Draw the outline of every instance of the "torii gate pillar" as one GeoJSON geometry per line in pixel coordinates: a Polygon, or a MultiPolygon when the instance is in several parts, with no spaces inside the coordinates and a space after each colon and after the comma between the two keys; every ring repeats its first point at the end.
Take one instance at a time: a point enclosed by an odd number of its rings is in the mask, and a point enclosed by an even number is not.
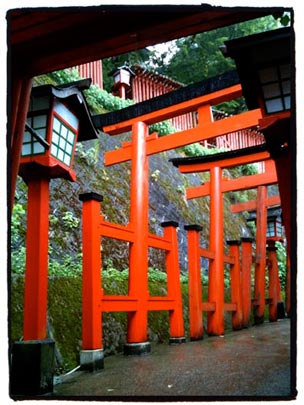
{"type": "Polygon", "coordinates": [[[147,274],[148,262],[148,167],[148,159],[146,151],[146,140],[148,133],[148,126],[143,122],[137,122],[133,124],[132,133],[132,157],[131,176],[130,221],[135,233],[135,239],[130,248],[130,264],[129,287],[129,295],[137,297],[139,301],[138,311],[128,313],[128,325],[127,344],[125,349],[129,352],[150,351],[150,344],[147,340],[147,298],[149,294],[148,289],[148,278],[147,274]]]}
{"type": "Polygon", "coordinates": [[[215,302],[215,311],[211,312],[208,312],[208,321],[207,330],[209,335],[224,335],[224,239],[223,198],[221,189],[222,177],[222,169],[217,166],[210,169],[210,226],[209,247],[210,251],[215,252],[215,258],[210,261],[209,270],[209,291],[208,302],[215,302]]]}

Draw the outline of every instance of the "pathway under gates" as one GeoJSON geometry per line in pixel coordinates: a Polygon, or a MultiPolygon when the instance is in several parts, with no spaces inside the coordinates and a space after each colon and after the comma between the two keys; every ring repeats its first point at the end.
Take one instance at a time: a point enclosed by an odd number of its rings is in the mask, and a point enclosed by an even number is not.
{"type": "Polygon", "coordinates": [[[126,400],[167,400],[171,397],[176,400],[235,399],[247,398],[260,399],[285,399],[294,398],[296,394],[295,372],[294,343],[294,337],[291,333],[291,323],[288,318],[274,323],[266,323],[221,336],[209,337],[205,339],[176,346],[161,344],[156,344],[151,355],[131,356],[118,355],[105,358],[106,370],[92,373],[81,371],[77,371],[62,378],[54,388],[54,392],[51,397],[60,400],[67,399],[126,400]]]}

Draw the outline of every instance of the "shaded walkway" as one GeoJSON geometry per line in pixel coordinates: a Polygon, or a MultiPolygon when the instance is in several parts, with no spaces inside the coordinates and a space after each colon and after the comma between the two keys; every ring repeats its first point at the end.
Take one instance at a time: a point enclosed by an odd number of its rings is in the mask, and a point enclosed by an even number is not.
{"type": "Polygon", "coordinates": [[[158,345],[152,346],[152,355],[129,357],[122,355],[113,356],[105,359],[105,369],[94,373],[78,371],[63,378],[62,382],[54,387],[54,397],[60,399],[68,398],[79,399],[117,400],[121,399],[130,401],[140,399],[133,396],[139,397],[143,400],[169,400],[172,396],[175,401],[188,399],[197,400],[204,397],[215,397],[220,400],[237,396],[251,397],[290,397],[294,394],[290,363],[290,321],[285,319],[275,323],[269,323],[232,333],[227,334],[223,337],[206,337],[203,341],[191,342],[180,345],[158,345]]]}

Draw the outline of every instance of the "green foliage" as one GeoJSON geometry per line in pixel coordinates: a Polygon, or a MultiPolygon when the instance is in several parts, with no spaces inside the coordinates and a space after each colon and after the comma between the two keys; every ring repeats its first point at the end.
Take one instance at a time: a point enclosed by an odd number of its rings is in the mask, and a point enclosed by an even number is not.
{"type": "Polygon", "coordinates": [[[26,214],[26,213],[25,209],[23,205],[19,203],[15,203],[13,209],[13,211],[11,221],[11,245],[14,250],[15,247],[15,249],[20,247],[20,245],[24,243],[25,233],[26,232],[24,218],[26,214]]]}
{"type": "Polygon", "coordinates": [[[84,92],[89,106],[90,106],[92,112],[96,114],[105,112],[116,111],[134,104],[136,102],[133,100],[123,99],[119,97],[115,96],[103,89],[100,89],[97,85],[92,85],[89,89],[84,92]]]}
{"type": "Polygon", "coordinates": [[[63,214],[62,219],[64,226],[67,230],[71,230],[75,228],[78,228],[80,223],[80,219],[75,217],[71,211],[66,211],[64,215],[63,214]]]}
{"type": "Polygon", "coordinates": [[[82,272],[82,254],[78,253],[77,255],[73,256],[68,255],[64,255],[61,262],[52,259],[49,261],[49,265],[48,272],[50,277],[57,277],[55,278],[64,277],[69,277],[73,278],[81,276],[82,272]]]}
{"type": "Polygon", "coordinates": [[[183,38],[179,39],[175,41],[175,50],[169,62],[165,62],[162,54],[159,59],[154,59],[154,64],[158,65],[159,72],[185,84],[191,84],[223,73],[230,70],[235,69],[234,61],[229,58],[225,58],[219,48],[224,45],[225,41],[277,28],[280,24],[271,16],[261,18],[228,26],[183,38]]]}
{"type": "Polygon", "coordinates": [[[25,266],[26,250],[25,246],[21,246],[16,250],[12,250],[11,255],[11,270],[13,274],[24,274],[25,270],[25,266]]]}
{"type": "Polygon", "coordinates": [[[208,148],[203,146],[198,142],[196,143],[184,146],[183,149],[184,152],[187,156],[192,157],[199,156],[210,155],[218,153],[225,152],[225,149],[213,148],[208,148]]]}
{"type": "Polygon", "coordinates": [[[149,133],[157,132],[159,136],[162,136],[176,132],[176,129],[171,125],[169,121],[163,121],[149,126],[149,133]]]}
{"type": "Polygon", "coordinates": [[[11,266],[14,274],[24,274],[25,264],[25,253],[26,251],[25,246],[25,237],[26,231],[24,218],[26,214],[25,209],[23,205],[19,203],[15,203],[13,209],[11,220],[11,266]]]}

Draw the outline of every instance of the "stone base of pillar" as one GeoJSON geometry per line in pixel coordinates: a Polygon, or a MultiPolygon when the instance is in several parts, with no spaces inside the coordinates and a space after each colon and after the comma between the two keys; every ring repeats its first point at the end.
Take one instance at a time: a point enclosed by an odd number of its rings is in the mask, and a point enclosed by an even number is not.
{"type": "Polygon", "coordinates": [[[45,339],[43,340],[37,340],[14,342],[12,349],[11,365],[10,388],[11,397],[18,396],[37,396],[53,392],[54,360],[55,362],[55,342],[50,339],[45,339]]]}
{"type": "Polygon", "coordinates": [[[277,304],[277,313],[278,319],[284,319],[285,317],[285,307],[284,302],[280,301],[277,304]]]}
{"type": "Polygon", "coordinates": [[[80,369],[83,370],[90,371],[94,371],[99,370],[104,368],[104,353],[103,349],[96,349],[94,350],[81,350],[80,353],[80,369]]]}
{"type": "Polygon", "coordinates": [[[169,340],[169,344],[179,344],[186,343],[186,338],[184,337],[171,337],[169,340]]]}
{"type": "Polygon", "coordinates": [[[127,355],[145,355],[150,353],[151,351],[151,346],[150,342],[142,342],[138,343],[126,343],[124,346],[124,354],[127,355]]]}

